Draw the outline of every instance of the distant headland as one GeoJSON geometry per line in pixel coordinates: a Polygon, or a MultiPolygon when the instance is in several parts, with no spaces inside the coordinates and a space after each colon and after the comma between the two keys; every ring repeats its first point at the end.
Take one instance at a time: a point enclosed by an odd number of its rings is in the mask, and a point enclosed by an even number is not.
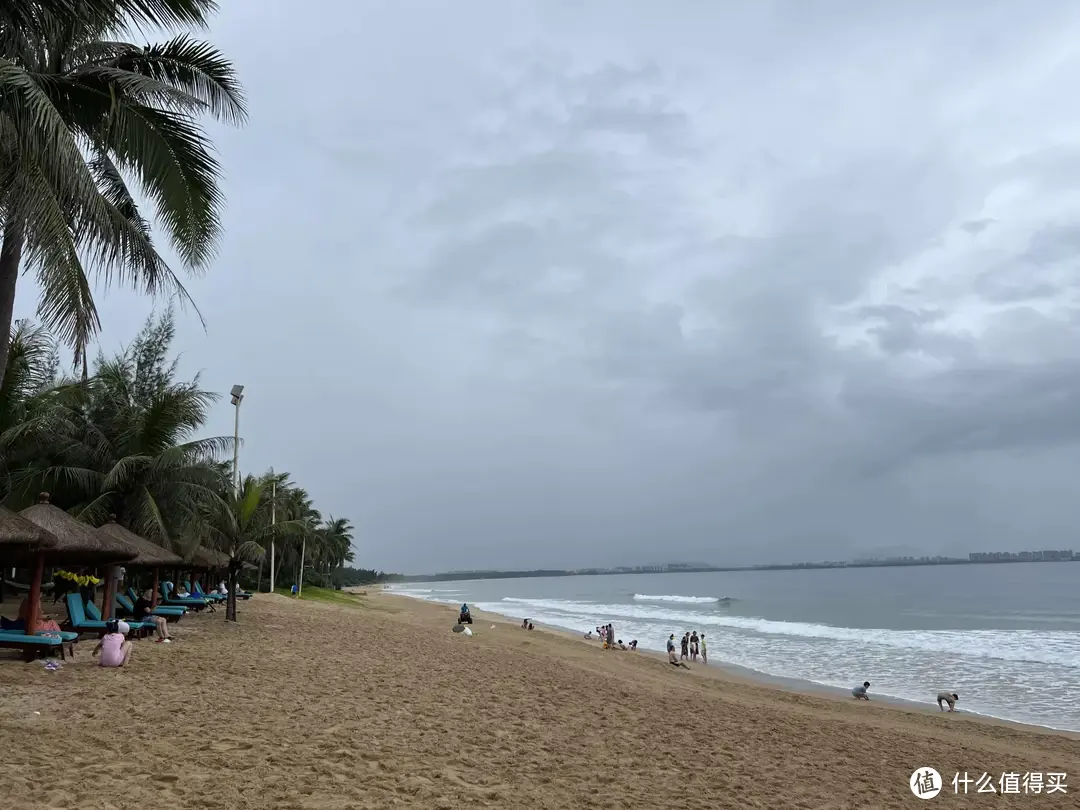
{"type": "Polygon", "coordinates": [[[610,568],[508,570],[462,570],[423,575],[394,575],[386,581],[405,582],[430,582],[481,579],[500,579],[637,574],[767,571],[814,569],[932,566],[939,565],[965,565],[1046,562],[1067,562],[1080,561],[1080,556],[1070,549],[1012,552],[974,552],[965,557],[927,556],[917,557],[866,558],[849,561],[826,561],[744,566],[720,566],[701,563],[676,563],[641,566],[625,566],[610,568]]]}

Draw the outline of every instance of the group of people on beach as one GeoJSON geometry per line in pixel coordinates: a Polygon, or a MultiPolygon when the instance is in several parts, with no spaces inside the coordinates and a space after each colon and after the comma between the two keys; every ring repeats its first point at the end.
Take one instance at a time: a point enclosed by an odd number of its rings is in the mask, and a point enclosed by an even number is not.
{"type": "Polygon", "coordinates": [[[699,655],[702,663],[707,665],[707,649],[704,632],[699,634],[696,630],[685,632],[679,643],[680,652],[677,654],[676,650],[675,633],[670,634],[666,644],[666,650],[668,654],[669,663],[675,666],[689,669],[688,660],[697,663],[699,655]]]}
{"type": "MultiPolygon", "coordinates": [[[[680,642],[681,652],[681,661],[689,660],[697,663],[699,655],[703,664],[707,664],[707,650],[705,636],[703,632],[699,635],[697,631],[686,631],[680,642]]],[[[670,640],[673,639],[673,634],[670,640]]]]}
{"type": "Polygon", "coordinates": [[[587,639],[600,638],[604,649],[619,649],[625,651],[637,651],[638,642],[635,638],[627,644],[621,639],[615,640],[613,624],[609,624],[595,627],[596,635],[591,630],[585,633],[583,637],[587,639]]]}
{"type": "Polygon", "coordinates": [[[676,653],[675,633],[670,634],[666,644],[666,648],[670,663],[674,666],[690,669],[687,660],[697,662],[700,654],[702,664],[707,664],[707,650],[704,632],[699,635],[697,631],[686,631],[679,642],[680,654],[676,653]]]}
{"type": "MultiPolygon", "coordinates": [[[[937,694],[936,701],[939,706],[939,710],[944,711],[947,704],[949,712],[955,712],[955,706],[959,699],[958,694],[954,692],[942,691],[937,694]]],[[[857,700],[864,700],[869,701],[868,690],[871,684],[868,680],[852,689],[852,695],[857,700]]]]}

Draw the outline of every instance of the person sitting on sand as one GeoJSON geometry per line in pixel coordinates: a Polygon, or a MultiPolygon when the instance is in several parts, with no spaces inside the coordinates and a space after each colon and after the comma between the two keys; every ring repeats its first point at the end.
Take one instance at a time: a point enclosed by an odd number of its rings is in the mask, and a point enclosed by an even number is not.
{"type": "MultiPolygon", "coordinates": [[[[592,631],[588,631],[584,634],[583,638],[588,639],[586,640],[591,640],[593,639],[593,635],[592,631]]],[[[525,626],[523,622],[523,627],[525,626]]]]}
{"type": "Polygon", "coordinates": [[[119,623],[115,620],[109,620],[106,624],[106,632],[92,652],[92,658],[101,655],[99,663],[101,667],[122,667],[128,663],[132,647],[132,642],[128,641],[120,630],[119,623]]]}
{"type": "Polygon", "coordinates": [[[949,705],[948,711],[951,712],[955,711],[955,705],[959,698],[957,694],[943,691],[938,693],[937,697],[937,701],[940,710],[944,711],[944,703],[949,705]]]}
{"type": "Polygon", "coordinates": [[[631,641],[629,645],[629,649],[632,651],[636,651],[638,643],[636,639],[631,641]]]}
{"type": "Polygon", "coordinates": [[[619,649],[624,651],[628,649],[627,648],[623,641],[620,638],[617,642],[619,649]]]}
{"type": "Polygon", "coordinates": [[[521,629],[527,629],[528,624],[529,622],[528,618],[524,618],[521,625],[521,629]]]}
{"type": "Polygon", "coordinates": [[[870,682],[866,681],[861,686],[857,686],[852,689],[852,694],[855,699],[869,701],[867,691],[870,686],[870,682]]]}
{"type": "Polygon", "coordinates": [[[171,643],[166,618],[153,614],[152,593],[151,589],[146,589],[141,597],[135,602],[133,616],[134,620],[151,622],[155,624],[158,636],[157,643],[171,643]]]}
{"type": "Polygon", "coordinates": [[[534,626],[532,622],[529,622],[527,628],[530,632],[531,631],[534,629],[534,626]]]}
{"type": "Polygon", "coordinates": [[[674,634],[670,634],[666,647],[669,658],[669,662],[677,665],[679,660],[677,656],[675,647],[674,634]]]}

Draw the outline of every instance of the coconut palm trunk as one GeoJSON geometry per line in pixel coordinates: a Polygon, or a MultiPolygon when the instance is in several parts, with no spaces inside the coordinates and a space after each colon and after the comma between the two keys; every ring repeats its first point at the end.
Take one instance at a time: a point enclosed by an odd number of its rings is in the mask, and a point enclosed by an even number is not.
{"type": "Polygon", "coordinates": [[[228,579],[228,590],[226,610],[226,621],[237,622],[237,597],[238,575],[240,564],[235,560],[230,562],[227,575],[228,579]]]}
{"type": "Polygon", "coordinates": [[[4,227],[2,246],[0,246],[0,386],[2,386],[6,369],[9,352],[18,274],[25,240],[23,227],[18,221],[9,218],[4,227]]]}

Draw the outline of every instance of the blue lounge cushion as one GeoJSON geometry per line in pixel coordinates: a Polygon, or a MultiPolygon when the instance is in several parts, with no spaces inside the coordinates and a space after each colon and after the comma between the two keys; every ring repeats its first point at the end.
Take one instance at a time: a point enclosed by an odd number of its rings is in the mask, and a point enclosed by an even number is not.
{"type": "Polygon", "coordinates": [[[92,620],[87,618],[82,598],[80,594],[76,593],[68,593],[65,599],[71,626],[77,630],[103,630],[106,626],[106,622],[99,620],[92,620]]]}
{"type": "MultiPolygon", "coordinates": [[[[179,606],[164,606],[160,605],[154,608],[154,614],[166,617],[178,617],[186,614],[186,608],[179,606]]],[[[115,601],[117,606],[134,617],[134,604],[129,598],[122,594],[116,594],[115,601]]]]}
{"type": "Polygon", "coordinates": [[[11,644],[40,646],[44,647],[49,646],[60,646],[64,640],[55,636],[31,635],[6,631],[0,631],[0,645],[6,643],[11,644]]]}

